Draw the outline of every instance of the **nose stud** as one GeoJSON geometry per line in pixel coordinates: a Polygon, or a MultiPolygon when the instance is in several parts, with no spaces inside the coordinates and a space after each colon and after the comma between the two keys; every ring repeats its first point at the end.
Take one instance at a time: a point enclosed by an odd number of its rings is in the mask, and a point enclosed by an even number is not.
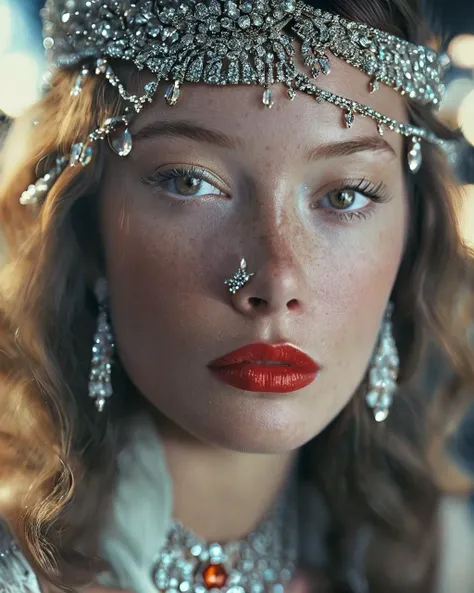
{"type": "Polygon", "coordinates": [[[240,267],[238,271],[230,278],[225,280],[224,284],[228,287],[229,293],[230,291],[233,295],[249,281],[251,277],[255,275],[254,273],[247,273],[247,264],[245,258],[241,258],[240,267]]]}

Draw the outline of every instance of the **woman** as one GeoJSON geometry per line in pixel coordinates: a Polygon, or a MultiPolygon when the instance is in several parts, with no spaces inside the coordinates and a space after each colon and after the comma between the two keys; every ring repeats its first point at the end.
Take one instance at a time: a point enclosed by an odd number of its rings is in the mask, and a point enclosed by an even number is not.
{"type": "Polygon", "coordinates": [[[429,451],[452,430],[469,397],[473,379],[472,353],[465,327],[472,317],[471,265],[458,237],[444,147],[453,137],[431,114],[442,98],[442,66],[434,51],[412,44],[423,41],[414,2],[334,2],[312,6],[291,1],[179,3],[49,0],[43,15],[49,59],[56,64],[49,91],[27,116],[15,123],[2,152],[1,212],[8,249],[2,280],[1,355],[1,511],[16,542],[3,559],[3,580],[16,590],[38,591],[27,579],[37,579],[45,592],[101,586],[125,588],[137,593],[220,590],[232,593],[324,590],[434,592],[442,543],[437,518],[440,497],[429,451]],[[428,344],[446,358],[450,370],[429,393],[419,386],[428,344]]]}

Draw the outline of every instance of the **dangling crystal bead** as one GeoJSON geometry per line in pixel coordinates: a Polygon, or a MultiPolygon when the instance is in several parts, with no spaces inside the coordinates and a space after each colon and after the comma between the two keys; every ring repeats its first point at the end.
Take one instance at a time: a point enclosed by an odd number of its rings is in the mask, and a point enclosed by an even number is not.
{"type": "Polygon", "coordinates": [[[386,420],[389,414],[389,409],[385,408],[375,408],[373,412],[375,421],[380,423],[386,420]]]}
{"type": "Polygon", "coordinates": [[[131,151],[133,147],[133,142],[131,133],[128,125],[125,125],[122,134],[115,134],[115,133],[111,136],[109,136],[109,143],[111,147],[119,156],[124,157],[128,155],[131,151]]]}
{"type": "Polygon", "coordinates": [[[80,164],[84,167],[88,165],[92,161],[93,155],[93,150],[91,146],[90,145],[86,145],[83,149],[79,158],[79,160],[80,164]]]}
{"type": "Polygon", "coordinates": [[[383,136],[384,134],[384,128],[383,124],[379,123],[377,126],[377,129],[380,136],[383,136]]]}
{"type": "Polygon", "coordinates": [[[369,90],[371,94],[375,92],[380,89],[380,84],[378,80],[377,79],[373,79],[369,84],[369,90]]]}
{"type": "Polygon", "coordinates": [[[107,60],[103,58],[101,58],[96,61],[96,73],[97,75],[102,74],[100,73],[105,74],[106,71],[108,66],[107,60]]]}
{"type": "Polygon", "coordinates": [[[422,157],[421,142],[420,138],[416,137],[412,137],[411,140],[410,150],[409,151],[407,157],[409,167],[412,173],[415,174],[420,170],[422,162],[422,157]]]}
{"type": "Polygon", "coordinates": [[[77,165],[80,159],[83,149],[83,143],[77,143],[72,146],[70,157],[69,166],[73,167],[77,165]]]}
{"type": "Polygon", "coordinates": [[[344,116],[345,124],[347,128],[351,128],[354,122],[354,114],[350,109],[349,111],[345,112],[344,116]]]}
{"type": "Polygon", "coordinates": [[[293,88],[289,88],[288,91],[288,95],[290,100],[292,101],[294,100],[296,96],[296,92],[293,88]]]}
{"type": "Polygon", "coordinates": [[[266,88],[263,94],[262,101],[266,108],[272,108],[274,102],[272,97],[272,93],[270,89],[266,88]]]}
{"type": "Polygon", "coordinates": [[[89,69],[85,67],[84,67],[81,72],[82,73],[77,76],[74,86],[71,91],[70,95],[74,97],[75,97],[79,96],[82,91],[84,82],[89,74],[89,69]]]}
{"type": "Polygon", "coordinates": [[[178,100],[180,96],[180,82],[176,80],[173,84],[168,86],[165,93],[165,99],[168,105],[172,106],[176,105],[178,100]]]}

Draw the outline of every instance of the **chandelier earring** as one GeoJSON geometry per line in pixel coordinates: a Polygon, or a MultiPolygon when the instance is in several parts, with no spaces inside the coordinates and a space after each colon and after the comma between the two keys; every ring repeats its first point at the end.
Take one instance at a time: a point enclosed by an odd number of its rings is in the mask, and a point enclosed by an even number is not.
{"type": "Polygon", "coordinates": [[[98,302],[99,308],[96,331],[93,341],[91,369],[89,379],[89,396],[95,400],[95,404],[98,411],[102,412],[106,402],[113,394],[111,379],[112,362],[114,350],[114,341],[111,327],[108,321],[108,286],[105,278],[100,278],[96,283],[94,292],[98,302]]]}
{"type": "Polygon", "coordinates": [[[389,303],[385,315],[380,332],[378,342],[369,368],[368,385],[368,389],[365,397],[367,406],[371,409],[377,422],[383,422],[388,416],[393,402],[393,398],[397,388],[397,380],[399,372],[399,356],[393,334],[392,316],[393,310],[393,304],[389,303]]]}

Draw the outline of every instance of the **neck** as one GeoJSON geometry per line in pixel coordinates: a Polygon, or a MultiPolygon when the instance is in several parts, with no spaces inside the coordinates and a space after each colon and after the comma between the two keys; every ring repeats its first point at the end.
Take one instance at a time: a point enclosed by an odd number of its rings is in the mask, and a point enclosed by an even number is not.
{"type": "Polygon", "coordinates": [[[197,440],[177,427],[166,422],[161,418],[158,422],[159,431],[173,485],[173,517],[206,542],[223,542],[241,539],[256,528],[267,511],[270,510],[286,481],[295,461],[296,452],[275,455],[234,452],[217,448],[197,440]]]}

